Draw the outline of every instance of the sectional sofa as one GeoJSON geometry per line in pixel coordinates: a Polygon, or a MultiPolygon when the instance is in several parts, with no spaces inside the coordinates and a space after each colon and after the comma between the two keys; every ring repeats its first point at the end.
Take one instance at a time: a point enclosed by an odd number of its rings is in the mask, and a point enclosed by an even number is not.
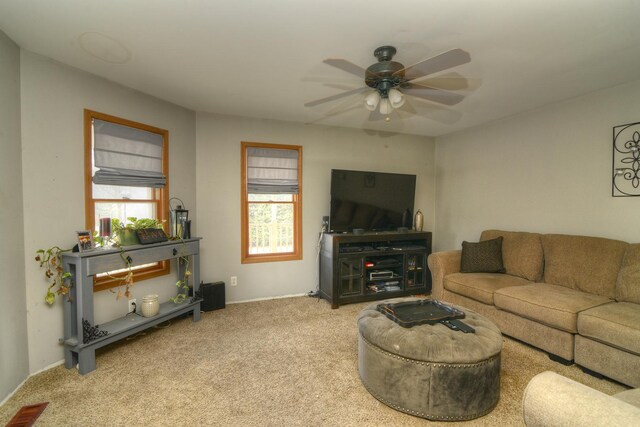
{"type": "Polygon", "coordinates": [[[549,353],[552,359],[566,363],[574,362],[594,373],[598,373],[633,387],[640,387],[640,244],[631,244],[621,241],[596,237],[487,230],[481,233],[480,242],[501,242],[502,267],[488,272],[481,271],[461,272],[462,250],[432,253],[429,257],[428,263],[433,279],[432,297],[471,309],[493,320],[504,334],[533,345],[549,353]]]}
{"type": "Polygon", "coordinates": [[[528,427],[573,426],[606,427],[627,427],[640,425],[640,388],[630,389],[611,396],[550,371],[546,371],[534,377],[527,386],[524,393],[522,404],[524,424],[528,427]]]}

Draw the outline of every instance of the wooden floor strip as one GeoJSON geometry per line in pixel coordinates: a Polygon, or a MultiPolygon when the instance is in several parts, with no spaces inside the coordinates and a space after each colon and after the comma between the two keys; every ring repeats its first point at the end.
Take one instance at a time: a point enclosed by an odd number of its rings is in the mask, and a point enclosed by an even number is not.
{"type": "Polygon", "coordinates": [[[36,420],[42,413],[48,405],[48,401],[43,403],[35,404],[33,405],[23,406],[10,421],[5,427],[29,427],[33,426],[36,420]]]}

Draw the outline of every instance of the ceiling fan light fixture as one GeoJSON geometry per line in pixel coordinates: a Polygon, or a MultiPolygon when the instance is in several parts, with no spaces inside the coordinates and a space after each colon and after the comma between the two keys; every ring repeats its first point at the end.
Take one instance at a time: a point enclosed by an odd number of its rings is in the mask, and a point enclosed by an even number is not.
{"type": "Polygon", "coordinates": [[[386,115],[390,114],[393,110],[391,103],[388,98],[383,98],[380,103],[380,112],[382,115],[386,115]]]}
{"type": "Polygon", "coordinates": [[[400,108],[405,102],[405,98],[403,94],[397,89],[394,88],[389,90],[388,95],[388,99],[390,103],[393,108],[400,108]]]}
{"type": "Polygon", "coordinates": [[[374,111],[378,105],[380,101],[380,94],[376,91],[374,91],[365,97],[364,104],[366,109],[370,111],[374,111]]]}

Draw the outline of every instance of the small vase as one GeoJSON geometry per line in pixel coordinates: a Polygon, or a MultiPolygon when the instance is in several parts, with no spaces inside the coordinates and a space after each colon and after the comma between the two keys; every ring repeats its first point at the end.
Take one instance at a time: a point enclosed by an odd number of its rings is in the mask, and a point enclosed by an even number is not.
{"type": "Polygon", "coordinates": [[[141,306],[142,316],[147,317],[152,317],[158,314],[159,310],[159,303],[157,294],[150,294],[152,295],[147,295],[142,298],[142,304],[141,306]]]}
{"type": "Polygon", "coordinates": [[[415,215],[414,222],[414,229],[417,231],[422,231],[423,229],[424,217],[420,209],[418,209],[415,215]]]}

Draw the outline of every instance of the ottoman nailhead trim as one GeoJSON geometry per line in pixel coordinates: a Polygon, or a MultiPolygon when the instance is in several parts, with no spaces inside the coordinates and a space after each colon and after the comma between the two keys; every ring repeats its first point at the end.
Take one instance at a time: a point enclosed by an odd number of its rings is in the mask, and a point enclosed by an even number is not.
{"type": "MultiPolygon", "coordinates": [[[[359,336],[367,346],[385,356],[405,362],[419,365],[446,368],[461,369],[472,368],[491,363],[500,356],[500,352],[482,361],[474,363],[461,363],[461,364],[429,362],[408,358],[391,353],[376,346],[363,337],[360,332],[359,336]]],[[[376,393],[372,391],[362,378],[361,379],[363,384],[369,393],[388,406],[405,413],[431,420],[454,421],[461,421],[475,419],[490,413],[495,407],[494,405],[484,411],[475,414],[464,416],[446,416],[426,414],[426,413],[405,408],[395,404],[381,397],[376,393]]]]}
{"type": "Polygon", "coordinates": [[[409,363],[414,363],[419,365],[439,367],[450,368],[471,368],[484,365],[492,362],[496,358],[500,356],[500,352],[482,361],[474,363],[462,363],[458,364],[452,363],[445,363],[429,362],[412,359],[401,356],[394,354],[382,349],[375,345],[370,342],[360,334],[360,336],[364,342],[366,344],[373,349],[383,354],[383,355],[409,363]]]}
{"type": "Polygon", "coordinates": [[[475,414],[463,417],[443,416],[439,416],[428,414],[410,409],[404,408],[386,400],[378,395],[370,389],[364,381],[361,381],[369,393],[377,399],[393,409],[412,415],[421,417],[427,419],[435,420],[452,421],[461,421],[474,419],[486,415],[494,409],[495,405],[482,412],[475,414]]]}

